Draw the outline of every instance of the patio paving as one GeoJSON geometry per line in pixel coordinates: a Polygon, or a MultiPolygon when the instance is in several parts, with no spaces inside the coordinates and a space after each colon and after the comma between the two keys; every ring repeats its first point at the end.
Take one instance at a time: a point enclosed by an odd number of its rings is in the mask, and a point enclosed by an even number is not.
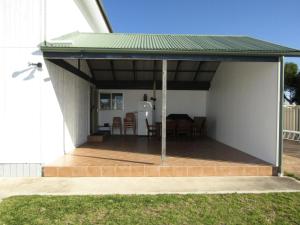
{"type": "Polygon", "coordinates": [[[295,175],[298,177],[300,177],[300,142],[285,140],[284,143],[284,152],[283,161],[284,171],[295,175]]]}
{"type": "Polygon", "coordinates": [[[177,139],[170,139],[167,143],[167,159],[162,165],[160,155],[160,141],[155,138],[149,139],[145,137],[127,136],[112,136],[99,145],[86,144],[79,147],[70,153],[61,157],[54,162],[44,166],[43,171],[43,175],[49,177],[75,177],[94,176],[119,177],[123,176],[128,177],[132,176],[137,177],[160,177],[175,176],[179,177],[190,176],[271,176],[276,174],[276,169],[272,165],[240,151],[205,137],[198,139],[183,138],[177,139]]]}

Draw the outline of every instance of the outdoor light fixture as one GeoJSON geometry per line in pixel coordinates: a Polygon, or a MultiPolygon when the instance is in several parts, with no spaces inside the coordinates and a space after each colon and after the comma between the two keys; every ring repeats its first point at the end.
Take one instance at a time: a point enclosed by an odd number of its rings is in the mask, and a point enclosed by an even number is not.
{"type": "Polygon", "coordinates": [[[29,61],[28,66],[35,66],[40,69],[42,68],[42,63],[38,62],[39,63],[30,63],[29,61]]]}

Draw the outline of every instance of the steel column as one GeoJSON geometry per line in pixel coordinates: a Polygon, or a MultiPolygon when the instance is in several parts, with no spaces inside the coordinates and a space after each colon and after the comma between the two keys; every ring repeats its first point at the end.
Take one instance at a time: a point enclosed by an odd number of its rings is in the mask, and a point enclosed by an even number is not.
{"type": "Polygon", "coordinates": [[[166,157],[166,116],[167,98],[167,60],[163,60],[162,63],[162,121],[161,140],[161,160],[162,164],[164,164],[166,157]]]}
{"type": "Polygon", "coordinates": [[[154,110],[152,118],[153,119],[152,123],[155,124],[156,122],[156,114],[155,116],[156,112],[156,92],[157,88],[156,81],[156,72],[154,71],[156,67],[156,62],[158,61],[153,61],[153,112],[154,110]]]}
{"type": "Polygon", "coordinates": [[[278,111],[279,115],[279,119],[278,124],[279,122],[278,131],[278,174],[279,176],[283,176],[284,175],[283,162],[283,111],[284,91],[284,58],[282,55],[279,59],[280,66],[279,73],[279,95],[278,97],[279,103],[278,111]]]}

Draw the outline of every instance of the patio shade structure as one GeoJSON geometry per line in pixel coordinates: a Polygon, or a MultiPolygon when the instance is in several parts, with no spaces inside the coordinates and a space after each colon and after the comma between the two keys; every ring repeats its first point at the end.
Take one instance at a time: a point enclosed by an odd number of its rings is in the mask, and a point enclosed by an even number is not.
{"type": "MultiPolygon", "coordinates": [[[[166,95],[167,89],[180,90],[208,90],[210,87],[210,83],[217,69],[220,62],[225,61],[246,62],[280,62],[281,68],[279,76],[281,105],[282,105],[283,89],[283,56],[300,56],[300,51],[296,49],[286,47],[245,36],[190,35],[160,34],[153,34],[83,33],[75,32],[43,43],[39,46],[45,58],[93,84],[98,88],[105,89],[154,89],[162,89],[162,160],[164,160],[166,155],[166,95]],[[93,76],[91,77],[80,70],[80,60],[86,60],[91,72],[93,76]],[[78,68],[65,61],[69,59],[78,59],[78,68]],[[161,76],[157,76],[160,72],[161,76]]],[[[282,138],[279,144],[281,150],[279,158],[282,159],[282,138]]],[[[281,120],[282,111],[280,108],[279,112],[281,120]]],[[[282,127],[279,127],[280,132],[282,131],[282,127]]]]}

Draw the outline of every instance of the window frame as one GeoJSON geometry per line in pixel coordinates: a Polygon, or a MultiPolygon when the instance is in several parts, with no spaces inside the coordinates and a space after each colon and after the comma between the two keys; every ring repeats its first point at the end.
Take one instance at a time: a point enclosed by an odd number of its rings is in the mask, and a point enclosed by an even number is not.
{"type": "Polygon", "coordinates": [[[124,109],[124,94],[119,92],[99,92],[99,105],[100,111],[105,111],[109,110],[118,111],[123,111],[124,109]],[[102,105],[101,100],[104,98],[101,98],[101,95],[105,95],[109,96],[109,107],[107,108],[103,108],[102,105]],[[121,107],[119,108],[114,108],[115,101],[117,100],[114,98],[118,96],[121,96],[122,98],[121,107]]]}

